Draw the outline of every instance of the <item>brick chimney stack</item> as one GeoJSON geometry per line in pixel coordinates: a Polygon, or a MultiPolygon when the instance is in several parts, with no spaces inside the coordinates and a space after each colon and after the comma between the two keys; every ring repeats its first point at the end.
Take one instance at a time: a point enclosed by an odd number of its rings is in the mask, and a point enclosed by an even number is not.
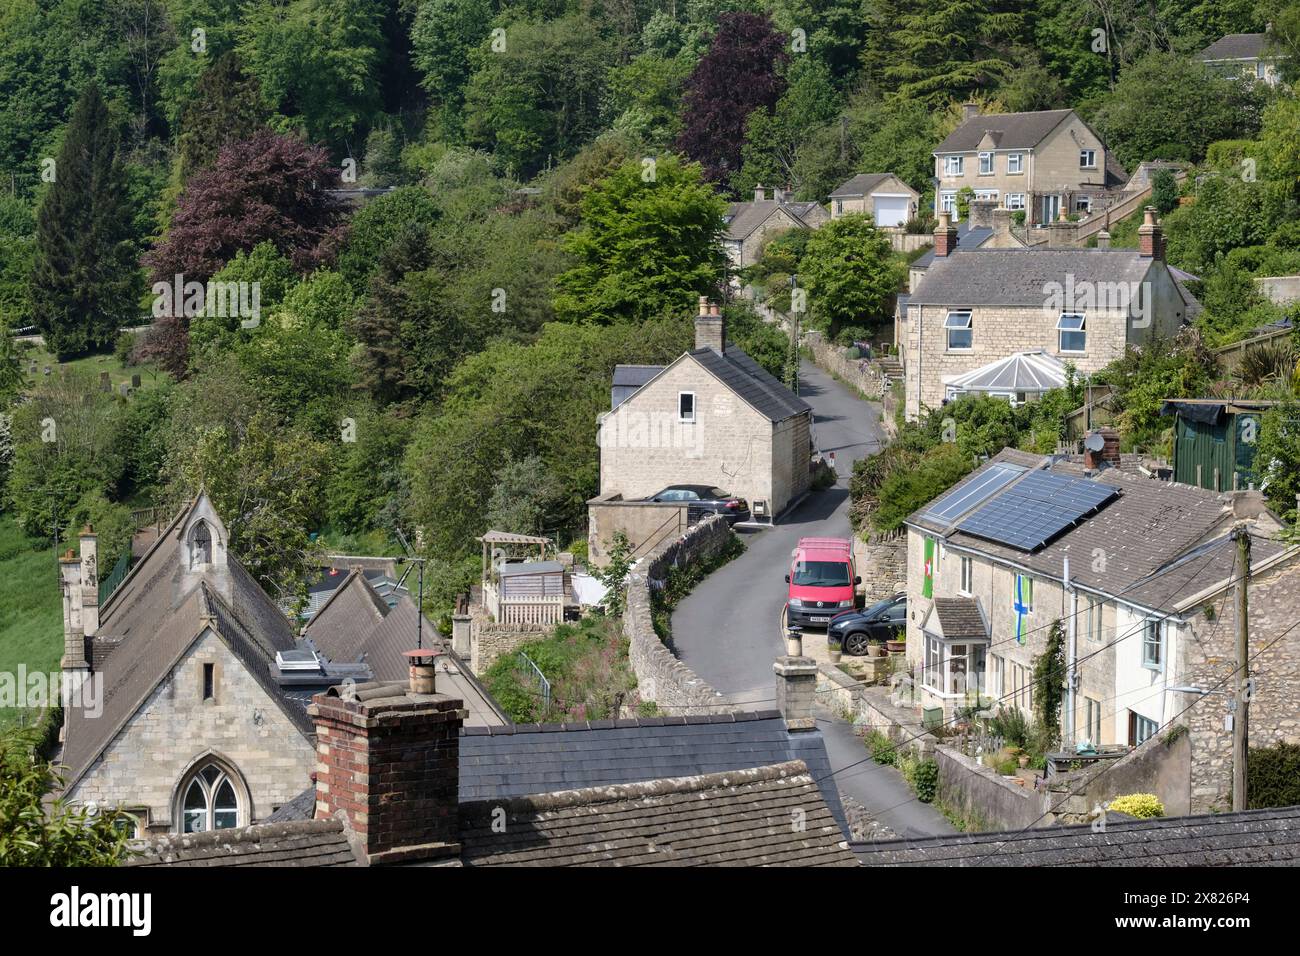
{"type": "Polygon", "coordinates": [[[950,220],[949,215],[946,211],[939,214],[938,223],[933,235],[934,243],[934,256],[939,257],[947,257],[956,251],[958,238],[957,230],[950,220]]]}
{"type": "Polygon", "coordinates": [[[725,318],[721,315],[719,307],[716,303],[712,303],[707,296],[699,296],[699,313],[695,320],[695,348],[712,348],[720,354],[725,354],[726,341],[725,318]]]}
{"type": "Polygon", "coordinates": [[[330,818],[342,812],[363,846],[370,865],[434,859],[459,854],[459,734],[467,713],[462,700],[443,694],[417,692],[433,686],[433,651],[426,649],[413,655],[410,683],[388,682],[335,687],[314,697],[308,712],[316,726],[318,747],[316,818],[330,818]]]}
{"type": "Polygon", "coordinates": [[[816,728],[813,708],[816,697],[818,666],[814,659],[803,656],[783,656],[776,659],[773,668],[776,678],[776,705],[784,716],[789,731],[808,731],[816,728]]]}
{"type": "Polygon", "coordinates": [[[1095,428],[1085,436],[1084,466],[1087,471],[1097,471],[1105,467],[1118,467],[1121,462],[1119,433],[1113,428],[1107,426],[1095,428]],[[1102,439],[1102,446],[1100,450],[1094,451],[1087,447],[1088,438],[1095,435],[1102,439]]]}
{"type": "Polygon", "coordinates": [[[1156,219],[1156,208],[1152,206],[1146,206],[1144,212],[1144,222],[1138,229],[1139,243],[1139,255],[1143,258],[1154,258],[1164,261],[1164,244],[1161,226],[1156,219]]]}

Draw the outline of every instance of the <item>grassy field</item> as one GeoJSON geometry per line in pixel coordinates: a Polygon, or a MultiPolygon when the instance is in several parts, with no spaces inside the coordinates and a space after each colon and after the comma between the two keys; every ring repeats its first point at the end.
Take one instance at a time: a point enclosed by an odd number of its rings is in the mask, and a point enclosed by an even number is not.
{"type": "Polygon", "coordinates": [[[166,376],[150,364],[135,366],[125,366],[111,353],[84,356],[61,363],[42,346],[29,342],[19,342],[22,369],[31,385],[35,385],[44,378],[44,370],[47,366],[52,369],[59,366],[87,371],[98,378],[101,372],[108,371],[114,392],[118,390],[121,384],[130,384],[133,375],[140,375],[142,389],[151,388],[166,376]],[[30,370],[32,362],[37,366],[34,375],[30,370]]]}
{"type": "MultiPolygon", "coordinates": [[[[0,515],[0,673],[15,673],[19,664],[25,664],[28,672],[57,670],[62,653],[62,619],[61,596],[52,548],[21,533],[12,516],[0,515]]],[[[0,726],[19,720],[26,713],[16,708],[0,708],[0,726]]]]}

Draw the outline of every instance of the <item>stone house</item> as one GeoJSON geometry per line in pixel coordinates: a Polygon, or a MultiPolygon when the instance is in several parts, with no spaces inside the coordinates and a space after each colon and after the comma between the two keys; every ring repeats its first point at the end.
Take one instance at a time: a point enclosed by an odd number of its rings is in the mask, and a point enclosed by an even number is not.
{"type": "Polygon", "coordinates": [[[865,173],[854,176],[830,193],[831,219],[837,219],[850,214],[868,214],[878,228],[900,228],[917,213],[921,195],[892,173],[865,173]]]}
{"type": "Polygon", "coordinates": [[[737,347],[727,342],[725,320],[717,306],[701,296],[694,349],[644,378],[644,383],[621,397],[615,389],[615,407],[599,416],[600,496],[630,500],[648,497],[670,485],[685,483],[710,484],[753,503],[765,501],[770,515],[778,515],[811,488],[812,408],[737,347]]]}
{"type": "Polygon", "coordinates": [[[958,194],[969,187],[975,200],[990,201],[1009,211],[1024,211],[1027,225],[1051,223],[1067,213],[1088,213],[1103,206],[1107,193],[1122,188],[1129,176],[1094,130],[1072,110],[981,115],[974,104],[966,104],[964,122],[935,148],[936,211],[958,217],[958,194]]]}
{"type": "Polygon", "coordinates": [[[1285,57],[1278,50],[1270,49],[1268,32],[1235,34],[1224,36],[1196,54],[1195,58],[1217,73],[1233,78],[1242,76],[1273,86],[1279,85],[1282,81],[1278,63],[1285,57]]]}
{"type": "Polygon", "coordinates": [[[779,188],[772,190],[772,198],[768,198],[764,188],[760,185],[755,188],[753,201],[731,203],[724,217],[723,246],[732,269],[742,269],[755,263],[765,243],[778,234],[793,229],[817,229],[830,219],[830,214],[817,202],[795,201],[787,196],[784,190],[779,188]]]}
{"type": "Polygon", "coordinates": [[[1164,261],[1164,238],[1149,206],[1137,249],[1085,248],[959,248],[959,233],[943,213],[936,229],[933,257],[897,310],[895,335],[905,376],[905,414],[910,421],[946,402],[948,385],[957,378],[1020,352],[1041,352],[1061,363],[1071,362],[1080,374],[1095,373],[1123,355],[1126,348],[1156,336],[1171,337],[1200,312],[1200,305],[1164,261]]]}
{"type": "Polygon", "coordinates": [[[355,674],[355,670],[326,668],[316,659],[295,661],[299,647],[289,620],[227,549],[228,531],[205,494],[181,511],[100,607],[95,570],[98,546],[92,530],[81,535],[80,555],[70,551],[61,559],[64,597],[64,679],[84,691],[66,710],[60,762],[66,767],[63,796],[73,802],[118,807],[135,817],[138,832],[209,830],[246,825],[265,818],[299,791],[302,777],[313,770],[316,762],[312,725],[295,693],[308,693],[355,674]]]}
{"type": "Polygon", "coordinates": [[[908,599],[907,656],[923,706],[942,708],[949,718],[976,693],[996,706],[1015,707],[1031,716],[1039,692],[1032,671],[1056,623],[1078,664],[1073,709],[1062,704],[1063,750],[1082,740],[1099,747],[1138,747],[1179,723],[1190,730],[1186,762],[1161,772],[1168,803],[1198,812],[1227,808],[1231,739],[1222,722],[1227,698],[1210,694],[1235,667],[1232,590],[1236,579],[1233,528],[1241,522],[1250,530],[1254,555],[1250,590],[1252,673],[1258,677],[1261,697],[1252,707],[1252,746],[1300,739],[1299,670],[1295,664],[1300,635],[1286,630],[1294,621],[1300,578],[1300,549],[1278,540],[1279,523],[1254,492],[1222,493],[1149,479],[1118,454],[1118,436],[1101,429],[1100,449],[1079,458],[1044,457],[1007,449],[908,518],[908,599]],[[1207,691],[1198,697],[1186,692],[1189,687],[1207,691]]]}

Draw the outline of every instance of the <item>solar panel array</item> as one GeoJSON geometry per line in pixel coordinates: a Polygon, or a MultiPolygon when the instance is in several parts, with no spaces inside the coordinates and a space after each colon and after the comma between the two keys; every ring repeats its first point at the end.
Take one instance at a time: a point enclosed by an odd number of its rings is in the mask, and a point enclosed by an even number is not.
{"type": "Polygon", "coordinates": [[[1099,482],[1043,472],[1033,472],[992,500],[985,503],[958,524],[958,530],[1027,552],[1041,548],[1067,528],[1096,511],[1119,494],[1117,488],[1099,482]]]}
{"type": "Polygon", "coordinates": [[[1023,467],[998,463],[992,466],[938,501],[922,517],[947,525],[1007,485],[1026,471],[1023,467]]]}

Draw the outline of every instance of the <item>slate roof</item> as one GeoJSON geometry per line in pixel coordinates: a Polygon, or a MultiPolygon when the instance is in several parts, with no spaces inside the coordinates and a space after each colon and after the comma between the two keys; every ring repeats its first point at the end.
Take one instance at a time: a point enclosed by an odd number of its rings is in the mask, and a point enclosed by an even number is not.
{"type": "Polygon", "coordinates": [[[778,422],[811,411],[811,405],[797,396],[738,347],[727,345],[723,355],[710,348],[697,348],[688,353],[706,369],[731,389],[735,394],[773,422],[778,422]]]}
{"type": "Polygon", "coordinates": [[[1044,307],[1047,283],[1065,284],[1067,275],[1073,275],[1076,288],[1083,283],[1142,282],[1155,260],[1141,257],[1137,249],[1048,249],[1014,248],[1010,249],[975,249],[930,261],[923,280],[911,296],[910,303],[917,305],[1007,306],[1044,307]]]}
{"type": "Polygon", "coordinates": [[[1038,392],[1063,387],[1065,383],[1065,372],[1063,364],[1042,350],[1014,354],[987,364],[945,382],[945,387],[954,387],[973,392],[992,391],[1038,392]]]}
{"type": "Polygon", "coordinates": [[[475,866],[855,866],[855,860],[803,761],[792,761],[771,766],[618,785],[588,788],[461,804],[462,862],[475,866]],[[803,813],[803,829],[790,825],[797,813],[803,813]],[[501,808],[507,813],[503,832],[498,822],[501,808]]]}
{"type": "Polygon", "coordinates": [[[829,198],[856,198],[870,195],[874,189],[886,180],[895,176],[890,173],[863,173],[855,176],[840,185],[835,191],[830,194],[829,198]]]}
{"type": "MultiPolygon", "coordinates": [[[[957,223],[958,240],[957,247],[958,252],[976,249],[993,234],[993,229],[989,227],[972,228],[967,220],[957,223]]],[[[907,267],[911,270],[925,271],[936,258],[932,245],[907,267]]]]}
{"type": "Polygon", "coordinates": [[[623,387],[638,388],[645,384],[663,370],[663,366],[647,365],[620,364],[615,366],[611,383],[615,387],[623,387]]]}
{"type": "Polygon", "coordinates": [[[1241,33],[1224,36],[1196,54],[1196,58],[1203,61],[1213,61],[1257,59],[1265,54],[1266,33],[1241,33]]]}
{"type": "MultiPolygon", "coordinates": [[[[1115,468],[1107,468],[1090,479],[1120,488],[1120,494],[1095,513],[1032,554],[979,538],[956,529],[960,516],[948,527],[924,517],[929,502],[907,519],[909,527],[943,537],[948,547],[974,552],[1060,580],[1065,556],[1071,557],[1071,578],[1079,585],[1152,610],[1176,610],[1174,603],[1211,584],[1215,573],[1221,581],[1231,577],[1231,559],[1224,553],[1207,554],[1204,560],[1179,564],[1178,559],[1190,550],[1227,532],[1233,521],[1229,496],[1186,485],[1160,481],[1115,468]],[[1098,551],[1107,557],[1103,566],[1094,561],[1098,551]]],[[[1056,460],[1006,448],[953,488],[957,489],[974,480],[995,463],[1006,462],[1032,468],[1048,465],[1051,472],[1082,478],[1082,463],[1056,460]]]]}
{"type": "Polygon", "coordinates": [[[733,241],[742,241],[750,235],[780,208],[806,226],[804,219],[819,204],[815,202],[780,202],[765,199],[760,201],[737,202],[729,205],[726,222],[726,238],[733,241]]]}
{"type": "Polygon", "coordinates": [[[974,598],[934,598],[933,613],[938,620],[942,637],[946,640],[975,639],[985,639],[989,637],[989,630],[980,611],[978,603],[974,598]]]}
{"type": "Polygon", "coordinates": [[[975,151],[986,134],[991,131],[997,134],[997,149],[1033,148],[1074,111],[1068,109],[1057,110],[983,115],[976,116],[964,122],[936,147],[935,154],[975,151]]]}
{"type": "Polygon", "coordinates": [[[992,866],[1013,867],[1070,866],[1138,866],[1142,867],[1300,865],[1300,807],[1107,823],[1104,832],[1093,832],[1091,825],[1040,828],[1019,832],[971,834],[884,842],[850,844],[860,863],[869,866],[992,866]]]}
{"type": "Polygon", "coordinates": [[[126,861],[128,866],[187,866],[220,867],[241,866],[316,867],[357,866],[358,861],[342,823],[337,820],[304,820],[284,823],[270,823],[232,829],[189,834],[173,834],[131,844],[132,856],[126,861]]]}
{"type": "MultiPolygon", "coordinates": [[[[406,681],[409,675],[409,662],[404,653],[416,647],[417,614],[414,602],[408,594],[394,594],[392,607],[379,596],[361,571],[355,568],[307,624],[304,635],[321,655],[334,664],[364,662],[377,682],[406,681]]],[[[423,623],[423,646],[439,648],[443,654],[438,658],[436,679],[445,692],[460,697],[469,713],[465,722],[470,725],[499,725],[508,723],[508,718],[493,697],[449,647],[445,639],[426,617],[423,623]]]]}

